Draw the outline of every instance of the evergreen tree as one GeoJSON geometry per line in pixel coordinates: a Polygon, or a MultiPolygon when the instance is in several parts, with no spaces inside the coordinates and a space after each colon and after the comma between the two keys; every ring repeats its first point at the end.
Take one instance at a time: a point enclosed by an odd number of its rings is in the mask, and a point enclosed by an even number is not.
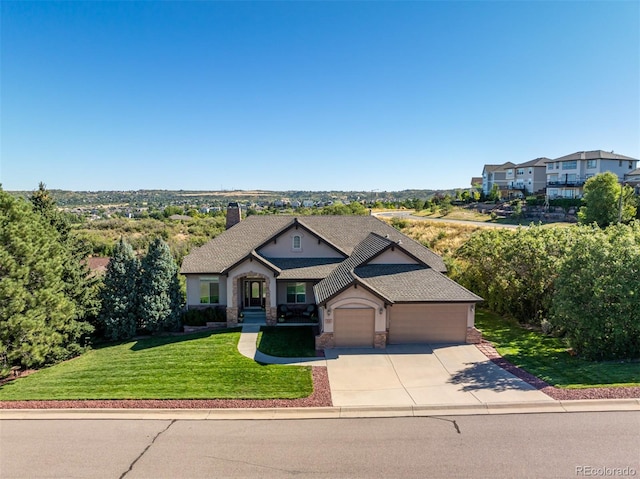
{"type": "Polygon", "coordinates": [[[58,210],[55,202],[45,184],[41,182],[38,189],[31,195],[30,200],[34,210],[42,216],[46,222],[56,229],[60,236],[60,241],[63,245],[66,253],[63,265],[63,277],[66,293],[75,304],[76,308],[77,319],[83,319],[94,321],[100,309],[98,293],[99,282],[98,278],[92,275],[87,262],[89,252],[84,243],[78,240],[72,233],[70,223],[65,215],[58,210]]]}
{"type": "Polygon", "coordinates": [[[151,332],[174,329],[179,325],[179,317],[182,300],[178,276],[178,268],[173,258],[168,244],[158,237],[151,244],[146,255],[142,261],[142,268],[140,284],[139,305],[139,329],[151,332]]]}
{"type": "Polygon", "coordinates": [[[64,277],[65,265],[68,259],[68,253],[58,231],[40,215],[34,212],[30,204],[22,200],[14,198],[0,188],[0,369],[5,371],[11,366],[36,367],[68,358],[78,354],[82,351],[81,343],[93,329],[88,323],[76,320],[79,316],[75,301],[69,297],[64,277]]]}
{"type": "Polygon", "coordinates": [[[100,312],[99,321],[104,331],[105,337],[112,340],[132,338],[136,333],[138,310],[138,292],[140,269],[140,262],[136,257],[131,245],[121,238],[114,248],[114,253],[108,265],[104,279],[104,286],[101,292],[102,307],[100,312]]]}

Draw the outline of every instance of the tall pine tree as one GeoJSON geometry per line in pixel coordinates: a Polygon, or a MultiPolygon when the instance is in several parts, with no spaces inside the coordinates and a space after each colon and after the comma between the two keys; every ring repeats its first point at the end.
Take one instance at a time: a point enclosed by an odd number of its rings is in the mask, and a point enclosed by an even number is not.
{"type": "Polygon", "coordinates": [[[88,323],[77,320],[80,316],[75,301],[69,297],[65,275],[65,265],[68,260],[68,253],[58,231],[26,202],[12,197],[0,188],[0,369],[5,371],[11,366],[36,367],[68,358],[80,353],[85,338],[93,329],[88,323]]]}
{"type": "Polygon", "coordinates": [[[131,338],[135,335],[137,327],[138,309],[138,291],[140,271],[140,263],[135,254],[131,245],[121,238],[115,247],[113,256],[108,264],[104,278],[104,284],[101,294],[102,307],[100,312],[99,321],[107,339],[114,340],[131,338]]]}
{"type": "Polygon", "coordinates": [[[89,252],[85,245],[73,235],[70,223],[65,215],[59,211],[54,200],[43,182],[40,182],[38,190],[34,191],[30,198],[34,211],[40,214],[58,232],[66,253],[65,259],[63,263],[63,278],[67,295],[75,303],[77,319],[84,319],[94,323],[100,308],[98,293],[99,285],[99,279],[91,274],[87,260],[89,252]]]}
{"type": "Polygon", "coordinates": [[[139,305],[139,329],[149,332],[153,332],[176,329],[179,325],[179,317],[182,300],[178,277],[178,269],[167,243],[158,237],[151,244],[146,255],[142,261],[142,268],[140,284],[139,305]]]}

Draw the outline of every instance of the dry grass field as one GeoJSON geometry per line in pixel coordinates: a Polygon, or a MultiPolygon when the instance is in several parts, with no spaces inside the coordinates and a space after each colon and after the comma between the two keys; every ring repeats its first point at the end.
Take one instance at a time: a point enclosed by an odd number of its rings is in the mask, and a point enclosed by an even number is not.
{"type": "MultiPolygon", "coordinates": [[[[426,246],[439,255],[450,256],[469,239],[472,234],[476,231],[483,228],[483,226],[440,222],[433,222],[418,220],[407,220],[403,219],[401,231],[405,234],[426,246]]],[[[380,218],[392,224],[392,221],[385,218],[380,218]]]]}

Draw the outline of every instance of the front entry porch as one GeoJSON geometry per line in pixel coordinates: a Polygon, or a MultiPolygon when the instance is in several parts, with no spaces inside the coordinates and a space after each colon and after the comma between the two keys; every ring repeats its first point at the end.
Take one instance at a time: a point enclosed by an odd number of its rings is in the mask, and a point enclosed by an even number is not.
{"type": "Polygon", "coordinates": [[[271,304],[275,298],[272,298],[272,291],[275,292],[275,281],[266,274],[253,271],[245,272],[233,277],[231,282],[232,286],[231,305],[234,305],[227,308],[227,321],[229,326],[234,326],[239,322],[248,318],[255,322],[260,323],[264,322],[268,325],[272,325],[276,324],[276,318],[277,310],[276,306],[271,304]]]}

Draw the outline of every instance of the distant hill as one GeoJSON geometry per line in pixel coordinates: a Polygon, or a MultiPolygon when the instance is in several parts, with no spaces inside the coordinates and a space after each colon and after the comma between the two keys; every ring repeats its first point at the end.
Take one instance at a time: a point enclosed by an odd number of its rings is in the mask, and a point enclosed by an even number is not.
{"type": "MultiPolygon", "coordinates": [[[[437,193],[446,194],[456,190],[411,189],[399,191],[309,191],[295,190],[285,191],[251,190],[223,191],[160,190],[110,191],[83,191],[49,190],[58,206],[63,207],[102,206],[114,205],[136,207],[146,207],[151,206],[164,207],[169,205],[194,206],[223,206],[233,201],[249,204],[269,203],[278,200],[299,201],[310,200],[315,202],[344,201],[403,201],[409,199],[426,199],[437,193]]],[[[7,191],[16,196],[29,197],[33,191],[7,191]]]]}

